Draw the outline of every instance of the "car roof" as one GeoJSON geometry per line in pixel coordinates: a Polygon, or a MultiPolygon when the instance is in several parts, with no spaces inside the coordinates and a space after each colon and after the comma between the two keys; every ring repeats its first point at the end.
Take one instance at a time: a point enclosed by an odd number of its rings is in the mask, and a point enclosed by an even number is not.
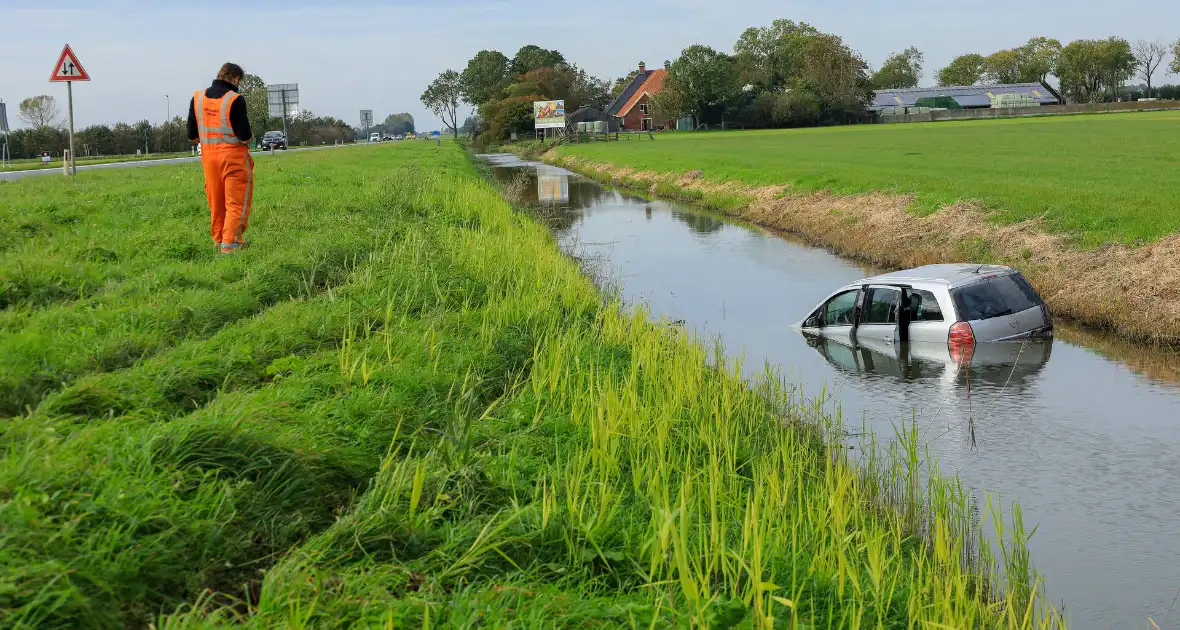
{"type": "Polygon", "coordinates": [[[950,264],[934,264],[875,276],[861,280],[855,284],[902,284],[916,282],[942,284],[953,287],[975,283],[989,275],[1005,275],[1013,273],[1012,269],[1004,266],[973,263],[954,263],[950,264]]]}

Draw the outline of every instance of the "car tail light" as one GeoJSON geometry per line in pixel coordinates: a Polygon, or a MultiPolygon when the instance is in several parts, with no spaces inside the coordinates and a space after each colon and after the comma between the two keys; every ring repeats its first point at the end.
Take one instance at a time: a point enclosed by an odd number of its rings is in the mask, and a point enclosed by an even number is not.
{"type": "Polygon", "coordinates": [[[1042,304],[1042,308],[1044,316],[1045,325],[1050,331],[1053,327],[1053,320],[1047,305],[1042,304]]]}
{"type": "Polygon", "coordinates": [[[975,346],[975,340],[972,328],[968,322],[957,322],[950,328],[948,339],[948,345],[950,352],[951,358],[958,363],[962,364],[970,361],[973,355],[973,351],[975,346]]]}

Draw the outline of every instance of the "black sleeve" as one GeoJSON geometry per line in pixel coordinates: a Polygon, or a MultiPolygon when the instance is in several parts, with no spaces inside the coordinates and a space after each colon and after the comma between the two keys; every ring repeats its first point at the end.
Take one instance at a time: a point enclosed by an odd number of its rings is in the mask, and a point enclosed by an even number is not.
{"type": "Polygon", "coordinates": [[[240,140],[244,142],[249,142],[252,138],[252,134],[249,122],[247,105],[244,96],[235,99],[230,108],[229,116],[230,124],[235,136],[240,140]]]}
{"type": "Polygon", "coordinates": [[[199,136],[198,127],[195,115],[195,108],[194,99],[190,98],[190,103],[188,112],[187,127],[187,136],[190,141],[195,142],[199,141],[199,136]]]}

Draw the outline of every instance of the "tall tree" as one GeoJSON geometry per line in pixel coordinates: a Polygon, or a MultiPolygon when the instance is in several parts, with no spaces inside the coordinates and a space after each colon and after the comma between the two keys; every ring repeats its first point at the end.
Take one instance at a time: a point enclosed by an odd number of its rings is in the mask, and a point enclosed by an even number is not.
{"type": "Polygon", "coordinates": [[[35,129],[56,126],[60,113],[55,97],[51,95],[40,95],[24,99],[19,105],[19,117],[27,125],[35,129]]]}
{"type": "Polygon", "coordinates": [[[260,76],[253,74],[245,74],[239,86],[239,91],[246,100],[248,118],[253,135],[257,138],[261,138],[270,125],[270,119],[266,83],[260,76]]]}
{"type": "Polygon", "coordinates": [[[1164,42],[1140,40],[1134,45],[1133,52],[1135,60],[1135,72],[1145,82],[1147,89],[1147,96],[1151,97],[1153,75],[1162,63],[1168,52],[1168,48],[1164,42]]]}
{"type": "Polygon", "coordinates": [[[555,50],[545,49],[535,45],[527,45],[518,50],[511,63],[511,71],[515,74],[523,74],[539,68],[564,66],[566,62],[561,53],[555,50]]]}
{"type": "Polygon", "coordinates": [[[571,112],[586,104],[599,108],[604,107],[609,96],[607,90],[607,82],[593,77],[574,65],[563,65],[556,67],[541,67],[519,76],[515,82],[506,88],[505,93],[510,97],[519,97],[529,95],[540,95],[545,99],[564,100],[566,111],[571,112]]]}
{"type": "Polygon", "coordinates": [[[461,75],[463,97],[466,102],[475,105],[480,105],[486,103],[494,97],[495,88],[508,76],[512,63],[504,54],[494,50],[480,50],[468,63],[461,75]]]}
{"type": "Polygon", "coordinates": [[[769,27],[752,27],[743,32],[734,46],[734,56],[742,85],[753,85],[766,89],[779,88],[798,76],[802,66],[802,52],[809,38],[820,35],[820,31],[808,23],[782,19],[777,19],[769,27]]]}
{"type": "Polygon", "coordinates": [[[1102,77],[1097,65],[1095,48],[1097,41],[1081,39],[1074,41],[1063,47],[1059,60],[1057,75],[1061,83],[1061,91],[1075,102],[1096,102],[1101,99],[1102,77]]]}
{"type": "Polygon", "coordinates": [[[80,151],[88,151],[90,155],[110,155],[116,153],[115,138],[110,128],[104,125],[93,125],[78,131],[77,143],[81,145],[80,151]]]}
{"type": "Polygon", "coordinates": [[[1171,53],[1173,58],[1170,64],[1169,69],[1172,74],[1180,74],[1180,39],[1177,39],[1172,45],[1171,53]]]}
{"type": "Polygon", "coordinates": [[[1043,37],[1031,38],[1024,46],[1017,49],[1019,56],[1019,81],[1024,82],[1034,82],[1045,83],[1048,76],[1056,71],[1060,54],[1062,49],[1062,44],[1056,39],[1043,37]]]}
{"type": "Polygon", "coordinates": [[[883,89],[912,88],[917,86],[923,74],[923,67],[924,55],[916,48],[911,46],[903,51],[889,56],[879,70],[872,77],[871,82],[875,89],[883,89]]]}
{"type": "Polygon", "coordinates": [[[392,135],[403,135],[415,132],[415,122],[413,116],[408,113],[389,114],[382,123],[383,132],[392,135]]]}
{"type": "Polygon", "coordinates": [[[429,109],[441,118],[443,122],[451,128],[456,139],[458,135],[458,117],[457,113],[462,96],[462,81],[459,73],[449,69],[442,73],[430,84],[421,97],[421,102],[429,109]]]}
{"type": "Polygon", "coordinates": [[[1102,40],[1077,40],[1064,47],[1061,54],[1057,74],[1061,82],[1062,91],[1068,94],[1071,99],[1082,102],[1100,102],[1108,91],[1116,100],[1120,86],[1135,73],[1135,57],[1128,42],[1120,38],[1112,37],[1102,40]]]}
{"type": "Polygon", "coordinates": [[[801,76],[793,83],[795,88],[807,91],[818,97],[822,118],[835,122],[844,122],[849,115],[860,114],[871,98],[872,88],[868,74],[868,64],[860,55],[844,44],[840,37],[826,34],[809,38],[803,51],[801,76]]]}
{"type": "Polygon", "coordinates": [[[938,85],[944,87],[951,86],[966,86],[979,84],[985,72],[985,59],[981,54],[969,53],[955,58],[945,67],[938,71],[938,85]]]}
{"type": "Polygon", "coordinates": [[[1112,99],[1117,101],[1119,97],[1119,92],[1123,84],[1135,74],[1135,58],[1130,43],[1126,40],[1119,37],[1110,37],[1099,42],[1096,49],[1098,62],[1107,87],[1112,93],[1112,99]]]}
{"type": "Polygon", "coordinates": [[[988,83],[1003,84],[1018,83],[1021,77],[1021,52],[1016,49],[1004,49],[996,52],[985,58],[984,64],[985,72],[984,77],[988,83]]]}
{"type": "Polygon", "coordinates": [[[674,100],[679,110],[677,114],[691,115],[699,121],[711,122],[720,119],[729,105],[741,92],[734,59],[707,46],[694,45],[683,50],[681,56],[671,64],[663,89],[675,91],[676,96],[674,100]]]}

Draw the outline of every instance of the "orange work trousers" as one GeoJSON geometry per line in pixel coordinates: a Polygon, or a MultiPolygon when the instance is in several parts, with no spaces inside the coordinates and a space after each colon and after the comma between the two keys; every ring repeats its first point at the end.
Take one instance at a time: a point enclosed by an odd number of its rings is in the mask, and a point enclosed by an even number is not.
{"type": "Polygon", "coordinates": [[[242,236],[247,227],[253,200],[254,161],[245,147],[212,148],[202,150],[201,160],[203,167],[206,193],[211,215],[211,235],[222,251],[231,251],[241,247],[244,243],[242,236]]]}

